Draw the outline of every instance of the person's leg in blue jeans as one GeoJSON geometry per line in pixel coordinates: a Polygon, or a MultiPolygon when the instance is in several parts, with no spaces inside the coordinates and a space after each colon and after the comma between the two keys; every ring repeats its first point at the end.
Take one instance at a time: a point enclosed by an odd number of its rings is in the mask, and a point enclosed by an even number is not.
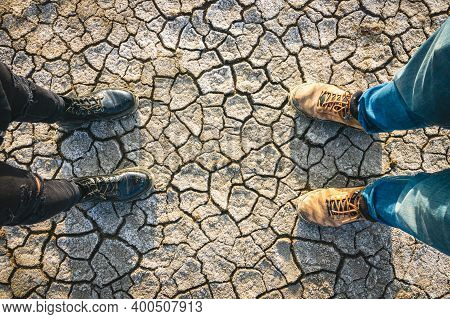
{"type": "MultiPolygon", "coordinates": [[[[450,19],[447,20],[438,31],[423,44],[404,68],[395,76],[394,81],[375,86],[362,93],[351,94],[330,85],[320,84],[306,85],[291,94],[291,100],[295,106],[315,117],[339,122],[363,129],[368,133],[389,132],[395,130],[414,129],[434,125],[450,128],[450,19]]],[[[414,176],[406,176],[384,177],[365,187],[341,189],[323,189],[310,192],[294,201],[304,219],[325,226],[337,226],[363,218],[383,223],[400,229],[450,256],[450,168],[441,172],[430,174],[421,173],[414,176]]]]}
{"type": "MultiPolygon", "coordinates": [[[[365,131],[371,133],[418,128],[430,125],[450,126],[450,19],[447,20],[442,27],[421,46],[415,55],[401,71],[395,76],[394,81],[376,86],[366,91],[361,97],[358,104],[358,119],[365,131]]],[[[430,174],[421,173],[414,176],[406,176],[384,177],[368,186],[361,192],[367,204],[367,211],[372,219],[400,229],[412,235],[422,241],[450,255],[450,168],[441,172],[430,174]]]]}
{"type": "Polygon", "coordinates": [[[443,171],[431,174],[422,173],[412,176],[398,176],[384,177],[365,187],[362,193],[367,205],[367,212],[373,220],[377,221],[402,230],[429,245],[449,255],[450,255],[450,168],[443,171]]]}
{"type": "Polygon", "coordinates": [[[358,104],[358,121],[367,133],[389,132],[396,130],[415,129],[435,125],[450,128],[450,18],[449,17],[444,24],[421,46],[405,67],[396,74],[393,81],[372,87],[363,93],[358,104]]]}

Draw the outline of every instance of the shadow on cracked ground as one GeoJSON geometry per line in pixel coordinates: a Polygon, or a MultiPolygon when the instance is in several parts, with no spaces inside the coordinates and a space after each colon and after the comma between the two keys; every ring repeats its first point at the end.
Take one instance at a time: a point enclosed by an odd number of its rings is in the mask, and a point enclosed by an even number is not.
{"type": "Polygon", "coordinates": [[[356,298],[449,297],[450,259],[402,233],[371,222],[357,223],[336,229],[318,227],[299,220],[291,201],[303,192],[320,187],[364,185],[385,174],[410,174],[420,171],[434,172],[450,166],[449,131],[438,127],[370,136],[334,123],[314,121],[295,111],[287,102],[288,89],[299,82],[322,81],[336,84],[350,90],[363,89],[390,79],[418,47],[447,18],[447,1],[388,1],[268,1],[264,0],[174,1],[108,1],[65,0],[54,2],[29,0],[0,9],[0,55],[3,62],[13,66],[13,70],[60,94],[83,94],[102,87],[126,87],[142,97],[138,113],[119,121],[94,123],[74,132],[64,132],[55,125],[13,123],[0,152],[0,160],[31,170],[48,179],[111,172],[117,168],[138,165],[151,169],[155,186],[149,197],[129,204],[82,204],[44,223],[28,227],[3,227],[0,232],[0,297],[91,298],[151,297],[252,298],[356,298]]]}

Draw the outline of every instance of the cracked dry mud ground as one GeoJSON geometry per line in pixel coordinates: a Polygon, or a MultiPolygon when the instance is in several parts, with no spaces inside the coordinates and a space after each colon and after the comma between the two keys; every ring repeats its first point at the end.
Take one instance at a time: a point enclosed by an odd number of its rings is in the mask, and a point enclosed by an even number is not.
{"type": "Polygon", "coordinates": [[[367,88],[392,79],[423,41],[447,18],[449,8],[447,0],[362,0],[358,1],[246,0],[193,1],[187,0],[115,0],[4,1],[0,19],[0,56],[13,70],[60,94],[85,93],[104,87],[129,88],[141,96],[138,113],[117,122],[98,122],[68,133],[53,125],[12,123],[0,153],[0,160],[34,171],[47,179],[113,172],[117,168],[138,165],[152,169],[155,187],[148,198],[129,204],[80,205],[49,221],[29,227],[5,227],[0,230],[0,297],[49,298],[197,297],[202,298],[356,298],[441,298],[450,296],[450,258],[398,231],[365,221],[336,229],[317,227],[300,221],[290,201],[301,193],[317,187],[363,185],[383,175],[396,175],[438,171],[450,166],[449,131],[438,127],[370,136],[337,124],[310,120],[287,104],[288,89],[298,82],[315,80],[333,83],[352,90],[367,88]]]}

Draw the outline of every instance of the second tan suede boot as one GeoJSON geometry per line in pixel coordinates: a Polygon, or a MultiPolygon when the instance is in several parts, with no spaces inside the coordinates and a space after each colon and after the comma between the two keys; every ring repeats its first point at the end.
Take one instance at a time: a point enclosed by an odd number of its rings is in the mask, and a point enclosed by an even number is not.
{"type": "Polygon", "coordinates": [[[363,213],[366,209],[364,201],[360,193],[365,187],[356,187],[354,188],[337,188],[317,189],[301,196],[293,202],[299,212],[301,218],[307,221],[323,226],[328,226],[337,227],[342,225],[360,220],[369,219],[364,217],[368,215],[363,213]]]}
{"type": "Polygon", "coordinates": [[[292,88],[290,95],[290,101],[297,109],[314,118],[336,122],[351,126],[358,129],[363,129],[356,118],[351,115],[351,105],[353,94],[338,87],[333,85],[322,83],[305,83],[292,88]]]}

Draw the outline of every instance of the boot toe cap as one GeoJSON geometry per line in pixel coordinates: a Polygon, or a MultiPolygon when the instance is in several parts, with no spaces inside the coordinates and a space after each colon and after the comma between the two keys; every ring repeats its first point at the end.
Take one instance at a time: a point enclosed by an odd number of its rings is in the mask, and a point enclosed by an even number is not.
{"type": "Polygon", "coordinates": [[[297,209],[299,216],[304,220],[308,222],[314,222],[311,218],[312,215],[314,215],[314,208],[312,204],[311,206],[311,198],[313,194],[310,194],[314,192],[310,192],[303,195],[302,195],[295,200],[294,203],[297,209]]]}
{"type": "Polygon", "coordinates": [[[146,175],[142,173],[137,172],[132,176],[131,181],[130,181],[133,187],[136,191],[137,192],[142,192],[148,189],[151,183],[151,182],[150,178],[146,175]]]}
{"type": "Polygon", "coordinates": [[[103,102],[104,109],[110,114],[120,114],[126,112],[130,112],[137,108],[137,99],[134,94],[130,92],[125,90],[114,89],[104,90],[103,95],[104,95],[103,102]]]}
{"type": "Polygon", "coordinates": [[[304,83],[295,87],[291,90],[290,97],[290,101],[293,106],[297,109],[313,117],[315,113],[315,104],[316,106],[318,96],[317,95],[318,88],[323,84],[321,83],[304,83]]]}
{"type": "Polygon", "coordinates": [[[119,186],[119,190],[121,201],[130,201],[136,199],[146,192],[150,189],[152,184],[152,180],[149,172],[146,172],[142,169],[136,168],[134,169],[126,169],[121,172],[121,177],[122,181],[119,186]]]}

